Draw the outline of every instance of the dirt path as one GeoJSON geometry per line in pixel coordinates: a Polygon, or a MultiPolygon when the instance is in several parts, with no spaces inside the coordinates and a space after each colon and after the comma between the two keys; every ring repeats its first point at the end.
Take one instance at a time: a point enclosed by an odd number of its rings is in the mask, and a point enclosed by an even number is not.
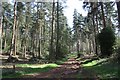
{"type": "Polygon", "coordinates": [[[76,75],[81,74],[82,76],[82,78],[97,78],[97,76],[92,73],[94,72],[89,73],[91,72],[86,71],[80,67],[80,63],[77,61],[75,60],[77,59],[72,58],[71,59],[67,59],[69,60],[67,61],[63,64],[58,67],[47,72],[41,73],[39,73],[27,75],[23,76],[26,78],[76,78],[76,75]]]}

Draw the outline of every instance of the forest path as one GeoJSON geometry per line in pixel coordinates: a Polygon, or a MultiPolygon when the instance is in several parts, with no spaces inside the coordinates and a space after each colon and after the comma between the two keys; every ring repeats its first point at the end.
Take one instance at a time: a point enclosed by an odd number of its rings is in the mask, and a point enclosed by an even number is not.
{"type": "Polygon", "coordinates": [[[97,77],[95,73],[90,71],[85,70],[80,66],[80,62],[79,62],[74,58],[69,58],[71,59],[67,59],[69,60],[63,63],[63,64],[58,67],[47,72],[32,74],[23,76],[26,78],[93,78],[97,79],[97,77]]]}

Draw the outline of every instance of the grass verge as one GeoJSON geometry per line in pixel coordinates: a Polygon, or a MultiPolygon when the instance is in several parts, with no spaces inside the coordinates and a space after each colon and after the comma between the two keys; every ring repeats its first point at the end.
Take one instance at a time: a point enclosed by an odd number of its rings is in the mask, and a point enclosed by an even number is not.
{"type": "Polygon", "coordinates": [[[93,71],[97,74],[99,78],[103,79],[112,78],[119,78],[120,74],[117,73],[120,71],[119,67],[120,67],[118,64],[118,63],[114,62],[110,62],[108,59],[101,59],[99,60],[95,60],[86,64],[82,64],[83,68],[87,70],[93,71]]]}
{"type": "Polygon", "coordinates": [[[59,66],[59,65],[51,63],[49,64],[41,64],[43,65],[39,64],[18,64],[16,65],[16,69],[19,68],[21,68],[14,73],[13,72],[2,74],[2,78],[19,78],[24,75],[28,74],[32,74],[37,73],[46,72],[50,70],[59,66]]]}

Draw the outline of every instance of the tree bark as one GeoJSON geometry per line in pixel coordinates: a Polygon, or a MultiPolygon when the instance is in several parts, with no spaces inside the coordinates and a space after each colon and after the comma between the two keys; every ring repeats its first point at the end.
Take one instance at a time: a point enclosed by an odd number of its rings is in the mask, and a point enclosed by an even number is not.
{"type": "Polygon", "coordinates": [[[119,31],[120,29],[120,1],[115,3],[117,4],[118,15],[118,19],[119,25],[119,31]]]}
{"type": "Polygon", "coordinates": [[[7,27],[8,25],[6,20],[4,23],[5,30],[4,31],[4,41],[3,39],[4,43],[4,50],[6,47],[6,43],[7,45],[6,38],[7,31],[7,27]]]}
{"type": "Polygon", "coordinates": [[[94,16],[95,16],[93,12],[93,18],[92,18],[94,30],[94,51],[96,55],[98,54],[97,49],[97,42],[96,33],[96,29],[95,25],[94,16]]]}
{"type": "Polygon", "coordinates": [[[53,4],[52,15],[52,22],[51,33],[51,37],[50,50],[50,59],[53,60],[54,60],[55,56],[54,53],[54,51],[53,48],[54,50],[53,45],[53,34],[54,32],[53,31],[55,26],[54,22],[55,20],[54,16],[55,18],[54,14],[55,10],[55,0],[53,0],[53,4]]]}
{"type": "Polygon", "coordinates": [[[0,1],[0,53],[2,53],[2,35],[3,31],[2,24],[2,3],[0,1]]]}
{"type": "Polygon", "coordinates": [[[17,13],[16,12],[17,2],[14,2],[14,23],[13,27],[12,40],[11,52],[10,55],[14,54],[12,55],[15,56],[16,56],[16,23],[17,19],[16,21],[16,15],[17,13]]]}
{"type": "Polygon", "coordinates": [[[79,44],[80,39],[79,41],[78,39],[77,44],[77,54],[80,54],[80,44],[83,44],[81,43],[79,44]]]}
{"type": "MultiPolygon", "coordinates": [[[[41,41],[42,37],[42,17],[40,20],[41,14],[39,14],[43,11],[40,12],[38,9],[39,7],[39,3],[37,3],[37,14],[38,20],[37,21],[37,25],[39,28],[38,32],[39,36],[39,40],[38,43],[39,41],[38,48],[38,57],[40,60],[42,52],[41,50],[42,50],[41,42],[42,43],[41,41]]],[[[42,2],[41,4],[41,9],[42,7],[42,2]]]]}
{"type": "Polygon", "coordinates": [[[98,22],[98,17],[96,13],[96,33],[99,33],[98,22]]]}
{"type": "Polygon", "coordinates": [[[100,2],[102,14],[103,24],[103,28],[107,27],[106,26],[106,23],[104,13],[103,2],[100,2]]]}
{"type": "Polygon", "coordinates": [[[59,55],[57,55],[58,54],[60,54],[59,47],[60,47],[59,42],[59,38],[60,40],[59,35],[60,35],[59,32],[60,32],[59,29],[59,0],[57,0],[57,37],[56,46],[56,57],[57,59],[59,55]]]}

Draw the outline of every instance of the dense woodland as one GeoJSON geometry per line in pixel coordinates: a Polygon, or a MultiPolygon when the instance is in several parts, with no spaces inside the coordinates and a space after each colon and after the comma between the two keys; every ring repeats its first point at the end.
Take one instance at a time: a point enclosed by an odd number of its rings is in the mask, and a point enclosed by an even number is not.
{"type": "MultiPolygon", "coordinates": [[[[76,55],[76,58],[80,58],[86,56],[94,56],[98,59],[103,58],[111,58],[111,56],[115,57],[115,62],[118,61],[120,52],[120,2],[106,2],[108,3],[100,2],[83,2],[83,9],[87,11],[88,12],[87,16],[83,16],[76,10],[78,9],[74,9],[73,18],[73,28],[69,27],[67,20],[67,18],[64,14],[64,10],[66,7],[66,0],[62,0],[62,1],[57,0],[57,2],[53,0],[53,2],[15,2],[11,3],[5,2],[0,3],[0,37],[1,41],[0,44],[1,46],[0,51],[1,49],[0,55],[4,56],[5,58],[6,59],[2,58],[2,62],[4,63],[8,63],[31,62],[39,63],[42,59],[44,63],[47,60],[48,63],[54,63],[59,60],[61,60],[69,55],[76,55]]],[[[12,66],[15,68],[15,65],[12,66]]]]}

